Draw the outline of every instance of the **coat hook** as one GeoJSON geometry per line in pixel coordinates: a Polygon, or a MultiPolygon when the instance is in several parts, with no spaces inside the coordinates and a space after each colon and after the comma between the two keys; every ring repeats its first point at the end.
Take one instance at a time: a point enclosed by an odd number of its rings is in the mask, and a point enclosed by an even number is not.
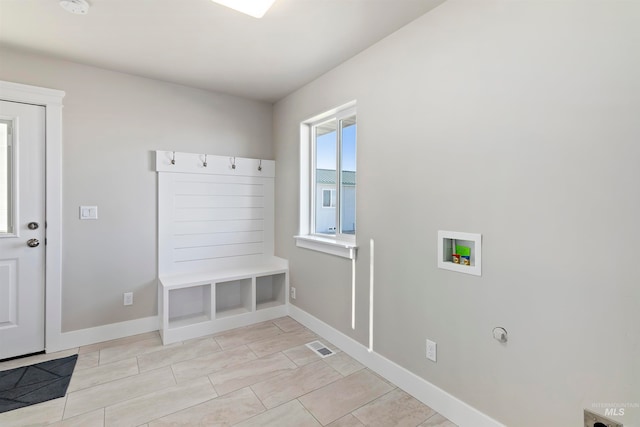
{"type": "Polygon", "coordinates": [[[231,160],[231,167],[232,169],[236,169],[236,159],[237,158],[233,157],[229,160],[231,160]]]}
{"type": "Polygon", "coordinates": [[[262,167],[261,165],[262,161],[260,158],[259,162],[258,169],[257,167],[258,171],[262,171],[262,167]]]}
{"type": "Polygon", "coordinates": [[[205,167],[206,168],[208,164],[207,163],[207,154],[205,154],[204,157],[203,167],[205,167]]]}
{"type": "Polygon", "coordinates": [[[175,165],[176,161],[175,163],[175,151],[173,151],[171,162],[172,165],[175,165]]]}

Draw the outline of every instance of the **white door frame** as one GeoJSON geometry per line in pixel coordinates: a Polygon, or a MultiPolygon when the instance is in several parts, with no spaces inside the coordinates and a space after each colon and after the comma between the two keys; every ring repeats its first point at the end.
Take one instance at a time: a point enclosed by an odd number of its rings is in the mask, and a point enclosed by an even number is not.
{"type": "Polygon", "coordinates": [[[45,196],[46,219],[45,274],[45,352],[52,352],[61,350],[61,273],[62,235],[61,230],[62,216],[62,100],[65,95],[64,91],[8,82],[0,80],[0,99],[10,101],[26,103],[44,106],[46,123],[45,138],[46,173],[45,196]]]}

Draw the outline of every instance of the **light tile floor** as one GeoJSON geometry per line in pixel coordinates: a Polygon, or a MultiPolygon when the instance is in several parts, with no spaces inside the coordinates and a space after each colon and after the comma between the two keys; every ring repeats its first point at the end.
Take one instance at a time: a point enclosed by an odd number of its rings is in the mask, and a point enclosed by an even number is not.
{"type": "Polygon", "coordinates": [[[362,365],[289,317],[278,319],[201,338],[163,346],[157,332],[149,333],[96,344],[62,352],[37,356],[0,363],[0,371],[78,353],[78,360],[66,397],[0,414],[0,426],[115,426],[119,427],[202,426],[267,426],[282,427],[327,426],[334,427],[369,426],[456,427],[450,421],[362,365]],[[335,355],[322,359],[304,345],[318,339],[336,351],[335,355]]]}

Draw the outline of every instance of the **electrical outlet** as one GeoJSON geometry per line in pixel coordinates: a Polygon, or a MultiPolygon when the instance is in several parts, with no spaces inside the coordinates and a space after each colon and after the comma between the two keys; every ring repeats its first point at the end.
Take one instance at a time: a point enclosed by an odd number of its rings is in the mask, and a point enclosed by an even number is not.
{"type": "Polygon", "coordinates": [[[296,289],[295,287],[291,287],[290,290],[290,298],[295,300],[296,298],[296,289]]]}
{"type": "Polygon", "coordinates": [[[426,342],[426,355],[427,359],[432,360],[430,361],[436,362],[437,356],[437,344],[431,340],[427,339],[426,342]]]}
{"type": "Polygon", "coordinates": [[[123,304],[126,306],[131,305],[133,305],[133,294],[132,292],[128,292],[123,294],[124,296],[124,300],[123,304]]]}

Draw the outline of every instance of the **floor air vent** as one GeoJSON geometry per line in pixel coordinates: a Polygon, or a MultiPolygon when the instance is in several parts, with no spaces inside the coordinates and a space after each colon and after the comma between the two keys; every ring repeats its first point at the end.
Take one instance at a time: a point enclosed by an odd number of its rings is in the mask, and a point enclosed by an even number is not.
{"type": "Polygon", "coordinates": [[[316,353],[321,357],[324,358],[334,355],[335,353],[319,341],[316,341],[308,343],[305,345],[316,353]]]}

